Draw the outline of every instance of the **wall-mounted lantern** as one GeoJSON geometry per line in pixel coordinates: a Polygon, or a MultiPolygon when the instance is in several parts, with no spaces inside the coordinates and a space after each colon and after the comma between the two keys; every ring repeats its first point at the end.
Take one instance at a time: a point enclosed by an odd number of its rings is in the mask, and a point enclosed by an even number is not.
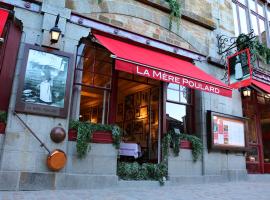
{"type": "Polygon", "coordinates": [[[248,87],[244,87],[246,88],[243,88],[242,93],[244,97],[250,97],[251,95],[251,91],[248,87]]]}
{"type": "Polygon", "coordinates": [[[55,26],[50,30],[51,38],[51,42],[52,44],[57,43],[58,43],[61,33],[61,31],[58,27],[58,26],[60,15],[58,14],[55,22],[55,26]]]}

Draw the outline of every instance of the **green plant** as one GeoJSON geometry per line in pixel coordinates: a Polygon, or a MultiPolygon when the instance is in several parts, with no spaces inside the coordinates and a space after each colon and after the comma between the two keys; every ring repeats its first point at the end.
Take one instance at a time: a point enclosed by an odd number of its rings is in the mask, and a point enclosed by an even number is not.
{"type": "Polygon", "coordinates": [[[169,5],[171,11],[170,16],[169,28],[171,31],[172,25],[172,23],[173,19],[177,20],[177,26],[179,26],[179,22],[181,18],[181,3],[180,5],[179,0],[165,0],[169,5]]]}
{"type": "Polygon", "coordinates": [[[251,61],[254,62],[256,59],[260,59],[262,61],[266,64],[269,64],[270,62],[270,49],[264,44],[259,41],[258,38],[252,39],[250,39],[248,35],[244,34],[241,34],[237,37],[236,42],[237,46],[237,50],[240,51],[245,49],[248,48],[250,49],[251,57],[251,61]]]}
{"type": "Polygon", "coordinates": [[[141,166],[139,163],[135,162],[130,163],[126,162],[119,162],[118,165],[117,169],[117,173],[120,178],[124,180],[154,180],[159,181],[162,186],[164,183],[164,177],[166,177],[167,173],[167,166],[163,163],[156,164],[150,163],[143,163],[141,166]]]}
{"type": "Polygon", "coordinates": [[[192,154],[194,163],[196,161],[202,153],[203,147],[202,140],[199,138],[193,135],[183,134],[178,134],[174,132],[176,131],[169,131],[167,135],[171,135],[171,139],[170,141],[172,145],[174,154],[176,156],[178,156],[180,151],[180,141],[182,140],[186,140],[190,142],[191,142],[192,146],[192,154]]]}
{"type": "Polygon", "coordinates": [[[7,122],[7,112],[3,111],[0,111],[0,122],[2,122],[6,124],[7,122]]]}
{"type": "Polygon", "coordinates": [[[131,163],[123,162],[118,162],[117,171],[118,176],[122,179],[125,180],[154,180],[159,181],[161,185],[164,185],[165,181],[165,177],[167,177],[168,173],[168,153],[170,140],[171,136],[167,134],[163,137],[162,142],[162,152],[163,154],[161,163],[156,164],[150,163],[145,163],[141,165],[139,163],[135,162],[131,163]]]}
{"type": "Polygon", "coordinates": [[[121,138],[122,132],[120,128],[116,125],[112,125],[96,124],[88,122],[83,122],[74,120],[70,122],[69,127],[70,129],[74,129],[77,130],[77,142],[76,146],[78,155],[80,158],[85,157],[87,152],[91,149],[90,143],[92,139],[92,134],[96,131],[112,131],[113,143],[116,149],[119,149],[121,138]]]}

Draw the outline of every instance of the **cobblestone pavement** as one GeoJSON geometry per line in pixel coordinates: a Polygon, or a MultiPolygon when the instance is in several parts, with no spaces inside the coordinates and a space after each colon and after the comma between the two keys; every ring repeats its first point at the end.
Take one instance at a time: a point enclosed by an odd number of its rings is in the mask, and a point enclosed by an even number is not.
{"type": "Polygon", "coordinates": [[[27,191],[19,192],[0,192],[0,200],[250,200],[270,200],[270,182],[266,183],[234,182],[233,183],[209,184],[174,186],[168,187],[170,186],[151,188],[146,188],[142,189],[138,188],[115,188],[99,190],[69,190],[47,191],[39,191],[31,192],[27,191]]]}

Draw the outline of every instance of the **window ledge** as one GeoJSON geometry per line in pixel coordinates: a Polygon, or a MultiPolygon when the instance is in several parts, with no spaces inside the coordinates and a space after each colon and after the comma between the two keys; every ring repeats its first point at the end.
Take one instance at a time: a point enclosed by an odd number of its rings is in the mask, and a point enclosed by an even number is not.
{"type": "MultiPolygon", "coordinates": [[[[182,10],[182,14],[181,18],[191,22],[195,24],[199,25],[210,30],[214,30],[217,28],[216,25],[213,20],[212,20],[208,18],[202,17],[192,12],[186,10],[182,10]]],[[[170,13],[170,8],[167,2],[160,3],[155,0],[137,0],[137,1],[145,4],[162,11],[166,13],[170,13]]]]}

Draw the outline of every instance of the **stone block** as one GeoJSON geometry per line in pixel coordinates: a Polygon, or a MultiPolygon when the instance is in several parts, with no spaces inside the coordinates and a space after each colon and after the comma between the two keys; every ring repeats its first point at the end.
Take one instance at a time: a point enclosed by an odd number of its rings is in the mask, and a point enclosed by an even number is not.
{"type": "Polygon", "coordinates": [[[71,23],[67,22],[66,27],[65,34],[65,38],[67,38],[75,40],[79,40],[83,37],[87,37],[90,33],[91,29],[89,28],[84,27],[71,23]]]}
{"type": "Polygon", "coordinates": [[[42,15],[40,15],[40,13],[33,12],[29,12],[29,10],[23,9],[16,7],[15,8],[15,14],[16,18],[20,19],[23,23],[23,27],[33,29],[40,30],[42,26],[42,15]],[[29,20],[30,19],[32,20],[29,20]]]}
{"type": "Polygon", "coordinates": [[[93,174],[106,175],[116,175],[117,167],[117,159],[115,155],[115,157],[111,156],[93,156],[92,165],[92,172],[93,174]]]}
{"type": "Polygon", "coordinates": [[[172,151],[170,151],[170,155],[168,159],[168,172],[169,176],[197,176],[202,175],[202,163],[201,159],[200,159],[195,162],[193,162],[193,160],[191,150],[181,149],[180,148],[180,152],[179,156],[174,156],[172,151]]]}
{"type": "Polygon", "coordinates": [[[4,148],[3,153],[1,170],[6,171],[34,171],[35,169],[35,164],[36,162],[34,158],[33,160],[33,152],[19,151],[13,151],[5,150],[4,148]]]}
{"type": "MultiPolygon", "coordinates": [[[[77,47],[77,46],[79,42],[78,40],[82,37],[78,37],[77,40],[66,38],[68,37],[65,37],[63,38],[64,42],[64,46],[63,48],[65,49],[62,49],[66,52],[71,54],[76,55],[77,47]]],[[[73,71],[74,64],[70,65],[72,66],[72,69],[69,70],[73,70],[72,73],[74,70],[73,71]]],[[[75,63],[75,55],[74,57],[73,63],[75,63]]]]}
{"type": "MultiPolygon", "coordinates": [[[[44,30],[51,31],[49,30],[55,26],[55,23],[57,16],[51,14],[45,13],[43,19],[42,29],[44,30]]],[[[58,27],[62,32],[62,34],[65,34],[66,26],[66,19],[61,17],[60,17],[58,25],[58,27]]]]}
{"type": "Polygon", "coordinates": [[[11,191],[17,190],[17,185],[20,177],[20,173],[18,172],[14,172],[0,171],[0,191],[6,190],[10,190],[11,191]]]}
{"type": "Polygon", "coordinates": [[[68,155],[68,158],[67,165],[66,169],[68,173],[81,174],[91,174],[93,170],[93,161],[92,157],[88,156],[85,158],[81,158],[81,159],[76,156],[72,155],[68,155]]]}
{"type": "Polygon", "coordinates": [[[19,190],[51,190],[55,189],[55,174],[53,173],[37,173],[25,172],[21,172],[21,174],[19,184],[19,190]]]}
{"type": "Polygon", "coordinates": [[[34,44],[39,44],[40,46],[41,42],[42,34],[41,29],[39,30],[33,29],[27,28],[29,27],[24,27],[23,30],[25,32],[24,36],[25,34],[25,38],[23,35],[22,40],[23,38],[25,43],[34,44]]]}
{"type": "Polygon", "coordinates": [[[117,185],[118,181],[118,177],[116,176],[107,176],[109,175],[103,176],[92,175],[66,174],[57,174],[56,177],[56,189],[90,189],[99,188],[97,189],[112,187],[117,185]]]}
{"type": "Polygon", "coordinates": [[[71,10],[63,7],[66,5],[62,6],[62,4],[63,0],[59,1],[54,1],[48,0],[52,2],[48,3],[43,3],[42,6],[41,11],[45,13],[51,14],[57,16],[59,13],[62,18],[69,19],[71,14],[71,10]]]}

